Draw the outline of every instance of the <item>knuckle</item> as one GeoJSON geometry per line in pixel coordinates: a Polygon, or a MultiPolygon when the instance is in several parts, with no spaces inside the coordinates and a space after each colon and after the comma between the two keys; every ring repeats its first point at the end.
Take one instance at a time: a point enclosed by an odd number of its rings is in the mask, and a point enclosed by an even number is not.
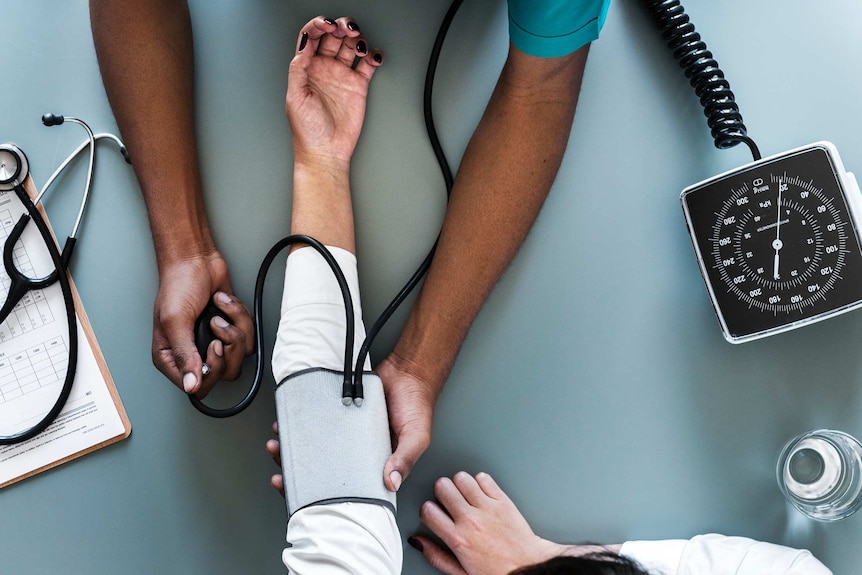
{"type": "Polygon", "coordinates": [[[180,310],[171,308],[164,308],[158,312],[158,323],[164,327],[164,328],[169,330],[179,325],[184,321],[185,315],[180,310]]]}
{"type": "Polygon", "coordinates": [[[418,460],[418,456],[403,456],[398,458],[398,462],[400,463],[400,467],[408,471],[412,470],[418,460]]]}
{"type": "Polygon", "coordinates": [[[431,441],[431,435],[430,431],[425,431],[420,433],[418,438],[416,442],[417,448],[417,457],[426,451],[430,445],[431,441]]]}
{"type": "Polygon", "coordinates": [[[468,516],[462,520],[466,532],[471,533],[480,533],[483,531],[483,527],[482,523],[472,516],[468,516]]]}
{"type": "Polygon", "coordinates": [[[161,349],[154,344],[151,350],[151,359],[154,366],[162,373],[166,374],[170,367],[168,359],[165,356],[161,349]]]}
{"type": "Polygon", "coordinates": [[[238,311],[246,309],[245,307],[237,297],[232,294],[225,293],[225,298],[219,301],[225,309],[226,307],[228,311],[235,313],[238,311]]]}
{"type": "Polygon", "coordinates": [[[220,379],[227,381],[235,381],[240,377],[241,373],[241,367],[227,367],[224,371],[220,379]]]}
{"type": "Polygon", "coordinates": [[[246,346],[247,337],[245,331],[235,326],[228,326],[230,338],[232,344],[238,344],[240,348],[244,349],[246,346]]]}
{"type": "Polygon", "coordinates": [[[424,555],[429,564],[435,569],[444,573],[446,573],[445,568],[445,561],[443,557],[439,554],[428,551],[422,554],[424,555]]]}
{"type": "Polygon", "coordinates": [[[425,521],[428,517],[432,510],[432,502],[426,501],[421,505],[419,513],[420,520],[425,521]]]}
{"type": "Polygon", "coordinates": [[[242,372],[242,358],[241,354],[235,353],[240,350],[225,349],[230,352],[222,361],[222,379],[230,381],[238,379],[242,372]]]}
{"type": "MultiPolygon", "coordinates": [[[[190,354],[184,350],[180,349],[174,349],[173,354],[174,360],[177,366],[181,369],[190,361],[190,354]]],[[[197,352],[195,349],[195,355],[197,352]]]]}
{"type": "Polygon", "coordinates": [[[250,356],[255,352],[256,348],[256,342],[254,337],[249,337],[244,340],[245,345],[244,348],[245,356],[250,356]]]}
{"type": "Polygon", "coordinates": [[[173,380],[172,373],[167,363],[160,358],[155,356],[152,358],[152,362],[155,368],[163,375],[169,379],[173,380]]]}
{"type": "Polygon", "coordinates": [[[470,543],[468,539],[462,535],[461,531],[457,531],[451,535],[447,543],[451,551],[457,556],[464,554],[470,547],[470,543]]]}
{"type": "Polygon", "coordinates": [[[413,467],[421,456],[430,446],[430,433],[426,432],[420,432],[408,437],[404,437],[399,440],[398,445],[401,449],[398,455],[401,463],[409,468],[413,467]]]}

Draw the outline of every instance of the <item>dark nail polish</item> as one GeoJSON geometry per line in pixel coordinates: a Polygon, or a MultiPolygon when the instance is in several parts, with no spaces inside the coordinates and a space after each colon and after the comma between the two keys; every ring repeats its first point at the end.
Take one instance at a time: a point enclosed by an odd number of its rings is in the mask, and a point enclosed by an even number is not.
{"type": "Polygon", "coordinates": [[[330,25],[334,25],[336,24],[335,21],[329,18],[324,18],[324,22],[330,25]]]}
{"type": "Polygon", "coordinates": [[[420,540],[419,540],[415,537],[411,537],[406,541],[414,548],[419,551],[423,551],[423,546],[420,540]]]}
{"type": "Polygon", "coordinates": [[[383,56],[379,53],[375,53],[373,57],[374,61],[379,64],[380,62],[381,64],[383,60],[383,56]]]}
{"type": "Polygon", "coordinates": [[[309,38],[308,33],[303,33],[301,39],[298,50],[300,53],[306,46],[309,38]]]}
{"type": "Polygon", "coordinates": [[[347,28],[352,31],[359,31],[359,29],[358,25],[354,22],[350,20],[347,24],[347,28]]]}
{"type": "Polygon", "coordinates": [[[361,40],[357,42],[356,47],[357,52],[364,54],[367,53],[367,46],[365,42],[361,40]]]}

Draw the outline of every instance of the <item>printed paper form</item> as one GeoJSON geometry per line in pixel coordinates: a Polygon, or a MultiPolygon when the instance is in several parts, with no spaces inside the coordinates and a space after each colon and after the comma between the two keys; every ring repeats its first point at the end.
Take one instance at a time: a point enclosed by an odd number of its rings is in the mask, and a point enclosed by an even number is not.
{"type": "MultiPolygon", "coordinates": [[[[25,430],[40,420],[50,410],[60,393],[68,365],[68,326],[62,292],[58,283],[47,288],[29,292],[0,326],[0,435],[9,435],[25,430]]],[[[102,444],[127,435],[127,426],[118,408],[83,326],[78,321],[78,358],[76,379],[69,399],[55,422],[41,434],[21,444],[10,446],[0,446],[0,487],[44,468],[66,460],[102,444]]],[[[35,225],[30,222],[14,251],[14,261],[22,273],[34,278],[46,275],[52,270],[51,260],[35,225]]],[[[24,209],[13,192],[0,194],[0,249],[24,209]]],[[[10,281],[4,268],[0,265],[0,302],[4,301],[10,281]]]]}

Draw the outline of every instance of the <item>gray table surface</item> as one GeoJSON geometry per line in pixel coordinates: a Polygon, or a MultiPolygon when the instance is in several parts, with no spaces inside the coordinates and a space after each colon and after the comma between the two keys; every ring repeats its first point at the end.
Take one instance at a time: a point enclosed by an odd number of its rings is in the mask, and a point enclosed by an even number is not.
{"type": "MultiPolygon", "coordinates": [[[[749,161],[746,149],[715,150],[697,100],[634,0],[613,2],[602,37],[593,45],[569,148],[553,191],[528,240],[471,330],[436,412],[433,443],[400,493],[398,521],[405,538],[419,529],[418,510],[439,475],[489,470],[519,504],[539,534],[560,540],[614,542],[638,538],[685,538],[704,531],[734,534],[810,548],[839,575],[858,573],[862,516],[823,526],[788,513],[774,478],[774,462],[783,443],[798,432],[826,426],[862,436],[861,312],[756,342],[733,347],[722,340],[684,226],[677,196],[683,187],[749,161]]],[[[132,171],[107,146],[100,152],[93,197],[76,256],[74,277],[135,431],[130,439],[0,492],[0,572],[6,574],[279,573],[285,521],[282,499],[267,486],[274,467],[263,448],[274,413],[271,394],[264,392],[246,414],[223,422],[202,417],[150,364],[151,308],[158,283],[144,206],[132,171]]],[[[388,55],[372,86],[366,127],[354,163],[355,207],[365,310],[374,318],[426,252],[444,212],[443,185],[425,136],[420,109],[425,62],[447,1],[399,2],[194,0],[200,150],[210,221],[240,295],[250,301],[258,262],[271,244],[286,233],[291,200],[289,131],[282,112],[286,73],[298,27],[315,14],[355,16],[373,45],[385,48],[388,55]]],[[[862,6],[855,2],[816,3],[802,0],[727,1],[687,0],[687,9],[730,78],[751,134],[766,155],[825,138],[837,144],[848,170],[862,170],[860,45],[855,39],[862,6]]],[[[0,64],[7,80],[0,94],[0,140],[17,142],[28,153],[39,184],[82,136],[76,127],[42,128],[39,118],[47,110],[83,117],[99,132],[116,128],[100,79],[84,0],[5,2],[0,28],[0,64]]],[[[468,0],[458,16],[442,56],[436,95],[437,123],[446,149],[456,165],[504,62],[507,43],[504,1],[468,0]]],[[[71,226],[85,172],[81,161],[46,203],[55,227],[71,226]]],[[[378,358],[390,349],[406,314],[398,313],[374,350],[378,358]]],[[[405,545],[405,574],[431,573],[418,554],[405,545]]],[[[265,310],[275,319],[280,280],[274,279],[265,310]]]]}

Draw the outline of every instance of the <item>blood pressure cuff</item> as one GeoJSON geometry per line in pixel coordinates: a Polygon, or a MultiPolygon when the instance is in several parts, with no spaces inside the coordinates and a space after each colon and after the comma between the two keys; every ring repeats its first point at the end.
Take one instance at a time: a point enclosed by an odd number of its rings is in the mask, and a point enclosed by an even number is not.
{"type": "Polygon", "coordinates": [[[396,495],[386,489],[383,482],[383,466],[392,453],[386,405],[381,380],[375,373],[367,372],[363,375],[364,401],[360,407],[342,404],[343,373],[320,368],[313,368],[290,375],[276,386],[275,397],[288,517],[307,506],[346,502],[377,503],[396,512],[396,495]]]}
{"type": "Polygon", "coordinates": [[[570,54],[598,38],[606,18],[610,0],[508,0],[509,30],[511,42],[521,51],[530,55],[545,58],[561,57],[570,54]]]}

